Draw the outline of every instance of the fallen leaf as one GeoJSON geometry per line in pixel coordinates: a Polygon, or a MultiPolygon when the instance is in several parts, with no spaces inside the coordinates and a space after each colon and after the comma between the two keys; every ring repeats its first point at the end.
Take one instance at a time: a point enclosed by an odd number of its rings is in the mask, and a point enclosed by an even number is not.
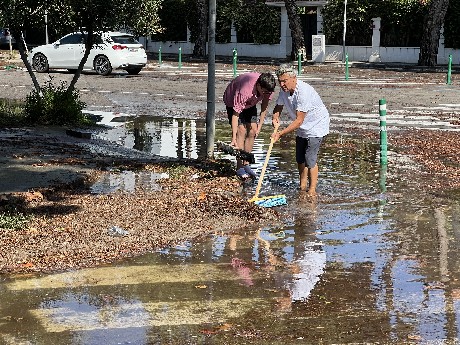
{"type": "Polygon", "coordinates": [[[31,268],[35,266],[33,263],[29,262],[22,264],[21,266],[25,268],[31,268]]]}

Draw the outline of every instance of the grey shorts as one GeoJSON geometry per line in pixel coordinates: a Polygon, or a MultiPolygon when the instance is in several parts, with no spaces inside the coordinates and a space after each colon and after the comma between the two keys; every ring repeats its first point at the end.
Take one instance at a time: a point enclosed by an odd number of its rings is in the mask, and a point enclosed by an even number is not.
{"type": "Polygon", "coordinates": [[[299,165],[305,163],[306,168],[313,168],[316,164],[319,150],[323,137],[317,137],[303,138],[296,135],[296,160],[299,165]]]}
{"type": "MultiPolygon", "coordinates": [[[[257,110],[257,106],[255,106],[245,109],[239,114],[238,125],[244,124],[257,123],[257,114],[258,116],[257,110]]],[[[230,125],[232,123],[233,109],[232,107],[226,107],[228,117],[230,125]]]]}

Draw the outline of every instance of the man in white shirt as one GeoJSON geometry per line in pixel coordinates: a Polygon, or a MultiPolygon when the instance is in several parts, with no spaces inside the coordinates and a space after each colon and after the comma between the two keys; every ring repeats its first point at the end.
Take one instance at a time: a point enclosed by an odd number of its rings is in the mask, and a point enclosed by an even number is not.
{"type": "Polygon", "coordinates": [[[282,136],[296,130],[296,159],[298,166],[300,181],[300,189],[306,191],[308,196],[315,197],[318,178],[318,171],[317,158],[320,146],[323,139],[329,132],[329,126],[330,120],[329,113],[322,101],[319,95],[312,86],[298,79],[295,71],[291,66],[284,64],[277,69],[276,74],[281,88],[273,114],[272,124],[275,127],[281,123],[279,119],[284,106],[292,121],[287,127],[274,133],[272,137],[275,142],[282,136]]]}

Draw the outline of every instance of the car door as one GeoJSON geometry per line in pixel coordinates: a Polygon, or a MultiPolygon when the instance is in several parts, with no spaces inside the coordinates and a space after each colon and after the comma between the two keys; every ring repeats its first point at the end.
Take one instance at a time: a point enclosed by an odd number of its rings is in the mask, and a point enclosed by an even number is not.
{"type": "MultiPolygon", "coordinates": [[[[76,69],[81,59],[82,58],[78,59],[80,53],[84,48],[84,38],[83,34],[79,33],[74,33],[64,37],[60,40],[54,43],[53,46],[52,56],[50,60],[50,67],[61,68],[76,69]]],[[[81,57],[83,54],[81,52],[81,57]]]]}

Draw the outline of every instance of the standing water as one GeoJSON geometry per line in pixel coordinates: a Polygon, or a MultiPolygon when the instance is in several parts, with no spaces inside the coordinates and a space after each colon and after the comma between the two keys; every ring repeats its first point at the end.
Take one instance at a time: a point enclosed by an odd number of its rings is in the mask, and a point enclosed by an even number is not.
{"type": "MultiPolygon", "coordinates": [[[[378,145],[367,144],[354,137],[332,133],[327,138],[320,154],[319,198],[315,201],[303,198],[298,188],[293,141],[275,143],[260,195],[286,194],[288,205],[276,208],[287,218],[283,226],[255,227],[215,233],[201,241],[192,241],[108,266],[48,275],[24,275],[3,277],[0,287],[2,298],[0,310],[0,343],[9,344],[327,344],[363,343],[394,344],[456,344],[460,333],[460,273],[458,268],[459,206],[455,198],[433,197],[420,188],[414,162],[390,151],[388,168],[378,166],[378,145]]],[[[205,156],[205,121],[156,118],[143,118],[132,123],[100,133],[101,137],[118,142],[128,147],[168,157],[195,158],[205,156]]],[[[109,193],[119,189],[134,191],[137,185],[157,189],[155,181],[159,176],[145,173],[123,171],[110,173],[92,187],[94,193],[109,193]]],[[[268,146],[271,128],[268,124],[255,142],[256,173],[260,173],[268,146]]],[[[216,140],[229,141],[230,131],[226,123],[216,123],[216,140]]],[[[245,187],[243,193],[253,196],[255,185],[245,187]]]]}

